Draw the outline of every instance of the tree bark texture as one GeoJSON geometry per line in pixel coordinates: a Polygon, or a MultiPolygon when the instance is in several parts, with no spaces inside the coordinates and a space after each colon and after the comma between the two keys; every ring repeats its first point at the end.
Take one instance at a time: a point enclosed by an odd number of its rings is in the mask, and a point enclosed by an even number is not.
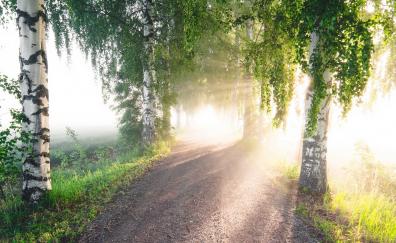
{"type": "Polygon", "coordinates": [[[143,126],[142,137],[144,145],[150,145],[155,141],[156,137],[156,129],[155,125],[156,115],[156,98],[154,88],[155,77],[154,62],[154,34],[153,11],[153,7],[152,0],[142,0],[143,14],[143,27],[144,49],[144,53],[142,62],[143,64],[143,109],[142,116],[143,126]]]}
{"type": "MultiPolygon", "coordinates": [[[[309,136],[308,135],[306,126],[303,139],[302,154],[302,162],[299,182],[301,188],[307,189],[311,192],[322,194],[326,192],[327,188],[327,137],[329,118],[331,99],[331,95],[329,95],[321,102],[320,111],[318,115],[318,121],[317,128],[313,135],[309,136]]],[[[305,110],[306,122],[307,120],[313,97],[312,82],[308,89],[305,102],[306,107],[305,110]]],[[[311,35],[310,57],[316,48],[320,37],[314,32],[311,35]]],[[[331,81],[331,74],[326,70],[323,75],[325,82],[330,83],[331,81]]]]}
{"type": "Polygon", "coordinates": [[[44,5],[44,0],[17,0],[17,25],[19,30],[20,48],[20,52],[19,56],[21,69],[20,80],[22,99],[23,112],[27,119],[23,124],[23,130],[32,135],[32,150],[23,162],[23,199],[31,203],[36,203],[47,191],[51,190],[50,167],[49,147],[50,141],[49,119],[48,78],[47,79],[48,66],[46,54],[46,42],[45,38],[47,18],[46,11],[44,5]]]}

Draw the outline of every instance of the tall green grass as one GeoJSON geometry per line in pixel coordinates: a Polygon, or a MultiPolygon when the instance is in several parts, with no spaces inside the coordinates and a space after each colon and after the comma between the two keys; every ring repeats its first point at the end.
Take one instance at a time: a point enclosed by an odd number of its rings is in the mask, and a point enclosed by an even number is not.
{"type": "Polygon", "coordinates": [[[88,223],[103,209],[105,203],[108,202],[119,188],[129,183],[141,175],[151,166],[153,162],[169,152],[169,145],[163,142],[158,144],[143,154],[139,154],[135,152],[125,154],[116,161],[112,163],[104,161],[95,165],[95,169],[82,169],[64,168],[60,167],[53,170],[52,177],[53,189],[43,201],[42,204],[34,208],[29,208],[24,204],[19,196],[12,197],[0,204],[0,242],[41,242],[74,241],[83,230],[88,223]]]}
{"type": "Polygon", "coordinates": [[[331,210],[339,213],[348,219],[350,228],[348,233],[352,238],[356,239],[360,238],[367,241],[384,242],[396,242],[396,201],[390,197],[385,195],[365,193],[355,194],[351,194],[344,192],[335,193],[335,194],[329,204],[331,210]]]}

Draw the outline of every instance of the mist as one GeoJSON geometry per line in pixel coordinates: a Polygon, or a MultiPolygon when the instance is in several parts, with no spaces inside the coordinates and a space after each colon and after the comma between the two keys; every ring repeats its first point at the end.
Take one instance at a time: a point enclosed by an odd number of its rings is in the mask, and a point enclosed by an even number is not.
{"type": "MultiPolygon", "coordinates": [[[[69,60],[64,50],[59,57],[55,47],[53,34],[50,30],[48,38],[48,59],[50,63],[48,73],[50,96],[50,111],[51,115],[50,126],[54,142],[65,137],[65,128],[69,127],[73,129],[82,137],[88,137],[106,135],[116,136],[117,132],[117,115],[111,108],[111,102],[106,104],[102,96],[102,88],[101,82],[96,79],[90,60],[86,58],[76,43],[73,43],[72,53],[69,60]]],[[[10,78],[17,79],[19,75],[19,64],[18,55],[19,49],[18,32],[13,22],[0,28],[0,51],[3,57],[0,61],[0,73],[7,75],[10,78]]],[[[0,122],[5,125],[11,120],[8,112],[9,108],[16,108],[20,107],[19,102],[8,95],[1,93],[0,100],[1,98],[0,122]]]]}
{"type": "MultiPolygon", "coordinates": [[[[49,80],[51,105],[50,109],[51,117],[50,124],[54,139],[64,137],[66,127],[70,127],[83,137],[96,136],[102,134],[109,134],[116,135],[118,119],[116,114],[109,103],[105,104],[102,94],[101,83],[96,78],[91,64],[75,43],[69,61],[65,53],[58,57],[54,44],[52,31],[48,38],[49,80]]],[[[355,107],[344,117],[339,106],[332,106],[328,150],[329,166],[338,165],[346,165],[357,156],[355,152],[357,144],[366,144],[378,159],[383,163],[396,165],[394,153],[396,149],[396,143],[392,142],[396,135],[394,127],[396,123],[396,115],[389,112],[396,101],[396,90],[391,90],[373,99],[374,85],[378,80],[372,79],[359,105],[355,107]]],[[[236,111],[229,108],[225,109],[209,99],[202,101],[201,96],[189,96],[186,100],[182,90],[179,107],[189,103],[200,103],[194,109],[182,110],[179,115],[174,106],[172,109],[172,125],[179,136],[193,136],[214,141],[242,138],[243,119],[239,116],[235,116],[236,111]],[[181,123],[177,128],[178,118],[181,123]]],[[[263,139],[271,141],[271,151],[288,151],[287,153],[281,152],[280,160],[298,161],[300,154],[299,150],[304,119],[304,98],[308,77],[304,77],[299,82],[284,125],[280,128],[272,128],[269,121],[261,127],[263,139]]],[[[3,37],[0,41],[0,50],[5,58],[0,59],[0,72],[15,79],[19,76],[18,47],[18,32],[12,23],[0,29],[0,33],[3,37]]],[[[9,121],[8,108],[19,106],[18,102],[2,92],[1,100],[2,104],[0,121],[5,124],[9,121]]],[[[223,85],[221,91],[215,91],[210,94],[215,97],[219,97],[228,92],[232,93],[233,85],[223,85]]],[[[379,68],[376,76],[380,78],[386,70],[379,68]]],[[[224,104],[232,107],[234,101],[230,98],[224,104]]],[[[227,80],[232,84],[236,80],[227,80]]],[[[270,118],[273,114],[265,115],[270,118]]]]}
{"type": "Polygon", "coordinates": [[[0,242],[126,242],[396,242],[396,110],[396,4],[393,0],[341,1],[275,1],[259,0],[227,1],[140,0],[136,1],[92,1],[9,0],[0,2],[0,90],[0,125],[0,242]]]}

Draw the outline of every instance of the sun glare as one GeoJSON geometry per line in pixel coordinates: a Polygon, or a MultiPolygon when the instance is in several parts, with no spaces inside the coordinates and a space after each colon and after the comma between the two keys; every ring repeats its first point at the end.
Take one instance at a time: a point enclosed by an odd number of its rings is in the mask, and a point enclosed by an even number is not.
{"type": "Polygon", "coordinates": [[[372,13],[375,11],[375,6],[373,1],[367,1],[365,9],[367,11],[365,12],[372,13]]]}
{"type": "Polygon", "coordinates": [[[230,111],[218,108],[210,104],[204,104],[193,112],[187,112],[183,111],[178,114],[175,109],[172,109],[172,126],[175,127],[179,126],[178,128],[180,136],[192,137],[197,140],[206,140],[214,143],[225,142],[229,142],[234,140],[241,135],[240,124],[233,122],[233,119],[230,115],[230,111]],[[179,119],[180,124],[177,125],[179,119]]]}

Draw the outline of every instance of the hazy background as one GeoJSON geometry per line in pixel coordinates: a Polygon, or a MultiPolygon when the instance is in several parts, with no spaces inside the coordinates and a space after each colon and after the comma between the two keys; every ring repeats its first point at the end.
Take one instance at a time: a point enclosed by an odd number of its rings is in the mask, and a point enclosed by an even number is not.
{"type": "MultiPolygon", "coordinates": [[[[52,33],[50,30],[47,45],[49,65],[50,117],[50,127],[52,132],[52,136],[56,138],[63,135],[66,126],[76,130],[78,134],[85,136],[116,132],[117,122],[115,112],[111,110],[110,105],[104,104],[101,89],[101,83],[95,80],[94,74],[90,62],[86,60],[85,56],[75,44],[73,48],[71,58],[69,64],[67,59],[66,54],[60,57],[57,54],[52,33]]],[[[18,31],[12,21],[6,28],[0,28],[0,53],[2,58],[0,58],[0,73],[6,75],[11,78],[17,79],[19,72],[19,67],[18,52],[19,46],[18,31]]],[[[0,120],[3,124],[9,121],[9,116],[6,108],[12,106],[18,106],[18,102],[2,93],[0,95],[0,120]]]]}
{"type": "MultiPolygon", "coordinates": [[[[115,112],[111,110],[110,105],[106,105],[103,101],[100,82],[96,81],[91,65],[75,44],[73,48],[70,63],[68,63],[66,55],[59,57],[54,46],[52,32],[50,32],[48,42],[50,105],[50,125],[54,142],[60,141],[60,136],[64,137],[65,126],[75,129],[79,135],[93,137],[105,134],[115,135],[117,130],[117,120],[115,112]]],[[[371,79],[366,92],[359,106],[353,108],[346,118],[342,118],[340,108],[336,106],[332,107],[329,135],[329,144],[328,153],[330,165],[341,164],[347,164],[356,158],[356,144],[366,144],[378,160],[390,164],[396,164],[396,144],[394,140],[396,136],[396,92],[393,90],[386,94],[379,92],[376,101],[372,101],[372,90],[380,83],[375,79],[371,79]]],[[[291,106],[286,126],[282,129],[269,129],[265,131],[264,139],[270,141],[272,151],[279,151],[271,155],[276,159],[300,161],[301,133],[303,124],[304,96],[307,79],[298,88],[291,106]]],[[[12,22],[7,28],[0,28],[0,73],[5,74],[12,78],[17,78],[19,72],[18,49],[19,44],[17,31],[12,22]]],[[[206,104],[193,115],[194,120],[190,125],[194,126],[196,134],[207,135],[221,139],[228,131],[236,128],[229,126],[230,122],[221,117],[216,107],[206,104]]],[[[18,106],[18,102],[1,93],[0,98],[0,120],[3,124],[9,119],[7,107],[18,106]]],[[[374,75],[380,79],[387,70],[379,68],[374,75]]],[[[389,58],[385,56],[380,61],[384,66],[389,58]]],[[[172,117],[173,125],[176,117],[172,117]]],[[[239,124],[240,129],[243,124],[239,124]]]]}

